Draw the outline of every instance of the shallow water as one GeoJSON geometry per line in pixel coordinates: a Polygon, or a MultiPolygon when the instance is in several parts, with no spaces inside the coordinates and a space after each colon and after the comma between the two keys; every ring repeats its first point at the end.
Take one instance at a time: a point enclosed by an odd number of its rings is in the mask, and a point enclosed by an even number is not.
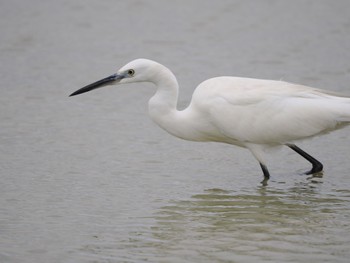
{"type": "Polygon", "coordinates": [[[124,87],[103,89],[72,98],[67,96],[80,87],[110,74],[130,60],[139,57],[155,59],[171,68],[178,78],[181,88],[179,108],[186,106],[196,85],[207,78],[220,75],[231,75],[284,80],[350,94],[350,56],[348,50],[350,39],[349,2],[345,1],[208,1],[122,1],[26,1],[14,0],[1,4],[0,74],[2,82],[0,101],[0,262],[326,262],[348,262],[350,234],[349,128],[313,140],[301,142],[299,146],[322,161],[325,166],[324,173],[314,177],[301,174],[309,168],[304,160],[288,149],[270,152],[268,162],[272,178],[266,187],[260,184],[262,174],[259,166],[248,151],[231,146],[181,141],[167,134],[150,121],[147,115],[147,101],[155,89],[149,84],[129,85],[124,87]]]}

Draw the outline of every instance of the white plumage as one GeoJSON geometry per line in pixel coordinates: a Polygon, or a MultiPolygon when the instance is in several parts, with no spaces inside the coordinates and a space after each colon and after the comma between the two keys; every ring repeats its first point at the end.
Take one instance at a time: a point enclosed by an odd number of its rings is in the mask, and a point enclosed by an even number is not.
{"type": "Polygon", "coordinates": [[[71,94],[71,96],[83,93],[105,85],[138,82],[152,82],[158,87],[154,96],[149,100],[149,113],[154,122],[171,134],[182,139],[194,141],[212,141],[226,143],[248,148],[259,162],[264,173],[265,183],[270,176],[263,156],[263,150],[268,147],[287,145],[312,163],[312,168],[307,174],[316,173],[322,171],[323,167],[321,163],[295,145],[295,141],[325,133],[343,127],[350,122],[350,98],[327,91],[280,81],[233,77],[218,77],[206,80],[199,85],[194,92],[189,106],[181,111],[177,111],[178,85],[176,78],[168,68],[156,62],[145,59],[137,59],[124,66],[115,74],[86,86],[71,94]]]}

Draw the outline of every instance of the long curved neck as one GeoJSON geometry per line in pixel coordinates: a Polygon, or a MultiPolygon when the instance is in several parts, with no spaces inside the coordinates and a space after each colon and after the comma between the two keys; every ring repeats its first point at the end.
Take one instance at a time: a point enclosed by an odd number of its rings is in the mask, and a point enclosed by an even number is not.
{"type": "Polygon", "coordinates": [[[152,78],[152,82],[157,86],[157,90],[153,97],[149,101],[148,105],[149,107],[149,113],[152,120],[156,123],[162,128],[175,136],[183,138],[184,137],[181,133],[181,128],[184,124],[182,117],[181,111],[177,111],[177,105],[179,89],[178,83],[176,78],[174,75],[169,69],[162,65],[159,65],[157,72],[152,78]]]}
{"type": "Polygon", "coordinates": [[[152,81],[157,87],[157,90],[153,97],[149,101],[149,109],[151,116],[156,115],[169,113],[171,111],[176,111],[178,96],[179,89],[177,80],[173,73],[167,68],[165,66],[159,65],[160,69],[158,70],[157,74],[153,76],[152,81]]]}
{"type": "Polygon", "coordinates": [[[182,111],[177,110],[178,93],[179,89],[177,79],[170,70],[160,64],[160,67],[152,77],[152,82],[157,86],[157,90],[154,96],[149,101],[149,113],[153,121],[169,133],[182,139],[193,141],[206,141],[206,137],[197,130],[199,122],[196,113],[192,111],[190,106],[182,111]]]}

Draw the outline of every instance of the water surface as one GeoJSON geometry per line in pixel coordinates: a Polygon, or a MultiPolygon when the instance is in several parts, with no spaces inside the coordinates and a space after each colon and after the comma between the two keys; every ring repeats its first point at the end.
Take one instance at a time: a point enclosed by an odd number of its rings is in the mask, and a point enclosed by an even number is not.
{"type": "Polygon", "coordinates": [[[227,145],[187,142],[168,135],[151,122],[147,115],[147,101],[155,91],[151,84],[143,84],[103,89],[72,98],[67,96],[80,87],[113,73],[118,68],[136,57],[151,58],[165,64],[175,72],[181,86],[179,108],[186,106],[196,85],[207,78],[220,75],[231,75],[284,80],[350,94],[350,66],[349,62],[350,24],[348,1],[193,1],[102,1],[26,1],[14,0],[2,4],[0,10],[1,27],[0,58],[1,95],[0,102],[0,262],[344,262],[348,262],[350,235],[349,128],[313,140],[300,142],[300,146],[325,164],[325,172],[315,177],[302,175],[310,165],[288,148],[268,154],[268,162],[272,178],[266,187],[260,184],[262,174],[259,166],[248,151],[227,145]]]}

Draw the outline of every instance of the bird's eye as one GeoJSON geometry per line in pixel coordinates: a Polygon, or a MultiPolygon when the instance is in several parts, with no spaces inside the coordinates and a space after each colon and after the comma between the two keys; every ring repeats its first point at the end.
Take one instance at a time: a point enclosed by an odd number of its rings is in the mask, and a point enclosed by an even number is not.
{"type": "Polygon", "coordinates": [[[130,77],[134,75],[135,73],[136,72],[132,69],[129,69],[127,72],[127,73],[130,77]]]}

